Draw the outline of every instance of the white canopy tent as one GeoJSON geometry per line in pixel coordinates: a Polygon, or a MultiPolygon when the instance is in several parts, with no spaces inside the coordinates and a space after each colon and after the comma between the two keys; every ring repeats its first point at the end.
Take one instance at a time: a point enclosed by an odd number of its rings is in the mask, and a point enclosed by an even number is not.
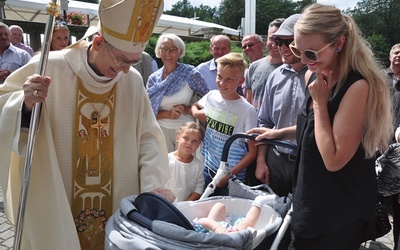
{"type": "MultiPolygon", "coordinates": [[[[173,33],[182,36],[202,36],[204,32],[203,28],[213,28],[222,29],[223,34],[238,36],[238,31],[234,29],[216,24],[192,19],[167,15],[163,14],[155,27],[154,33],[173,33]]],[[[3,19],[34,22],[45,23],[47,19],[47,14],[45,10],[46,5],[49,3],[49,0],[0,0],[0,7],[3,3],[4,5],[3,19]]],[[[87,15],[91,27],[92,26],[97,25],[98,19],[97,14],[98,4],[89,3],[71,0],[69,0],[67,12],[75,11],[87,15]]]]}

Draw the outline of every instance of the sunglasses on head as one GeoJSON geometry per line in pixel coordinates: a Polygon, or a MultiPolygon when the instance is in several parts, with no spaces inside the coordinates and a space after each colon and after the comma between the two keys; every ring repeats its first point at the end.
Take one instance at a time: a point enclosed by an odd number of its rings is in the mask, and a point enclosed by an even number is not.
{"type": "Polygon", "coordinates": [[[67,22],[63,21],[56,21],[55,20],[54,25],[67,25],[67,22]]]}
{"type": "Polygon", "coordinates": [[[289,45],[295,40],[293,39],[282,39],[277,37],[274,41],[276,45],[280,47],[284,44],[287,46],[285,47],[289,47],[289,45]]]}
{"type": "Polygon", "coordinates": [[[333,44],[333,42],[328,44],[321,49],[317,51],[316,51],[309,49],[301,50],[295,47],[294,42],[294,40],[289,46],[289,47],[292,52],[296,57],[301,58],[301,54],[303,53],[309,60],[316,61],[318,60],[318,54],[333,44]]]}

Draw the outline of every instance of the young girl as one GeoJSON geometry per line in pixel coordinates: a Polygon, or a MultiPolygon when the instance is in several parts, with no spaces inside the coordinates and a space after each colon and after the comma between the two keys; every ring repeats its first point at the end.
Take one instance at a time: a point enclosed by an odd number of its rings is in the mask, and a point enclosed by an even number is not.
{"type": "Polygon", "coordinates": [[[191,201],[199,199],[204,187],[203,167],[199,159],[197,159],[194,155],[199,146],[203,140],[204,136],[204,131],[201,126],[194,122],[185,122],[180,128],[176,137],[178,148],[177,150],[168,154],[170,171],[171,173],[171,178],[165,187],[169,189],[176,195],[176,201],[184,201],[186,200],[191,201]]]}

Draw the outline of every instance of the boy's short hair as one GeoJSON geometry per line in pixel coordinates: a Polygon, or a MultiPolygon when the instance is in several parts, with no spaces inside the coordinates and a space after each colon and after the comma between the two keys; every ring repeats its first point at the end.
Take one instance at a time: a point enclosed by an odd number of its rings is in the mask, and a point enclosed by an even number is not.
{"type": "Polygon", "coordinates": [[[217,59],[216,62],[224,68],[229,67],[236,67],[243,71],[243,74],[248,65],[243,56],[241,53],[231,52],[233,53],[229,53],[217,59]]]}

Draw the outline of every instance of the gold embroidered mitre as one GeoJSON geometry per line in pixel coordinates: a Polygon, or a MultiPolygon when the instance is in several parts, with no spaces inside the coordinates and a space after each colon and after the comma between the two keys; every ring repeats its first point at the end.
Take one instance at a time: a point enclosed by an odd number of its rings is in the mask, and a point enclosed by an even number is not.
{"type": "Polygon", "coordinates": [[[163,12],[163,0],[102,0],[100,2],[98,11],[100,22],[100,34],[104,37],[106,41],[119,50],[130,53],[139,53],[143,52],[153,31],[155,25],[163,12]]]}

